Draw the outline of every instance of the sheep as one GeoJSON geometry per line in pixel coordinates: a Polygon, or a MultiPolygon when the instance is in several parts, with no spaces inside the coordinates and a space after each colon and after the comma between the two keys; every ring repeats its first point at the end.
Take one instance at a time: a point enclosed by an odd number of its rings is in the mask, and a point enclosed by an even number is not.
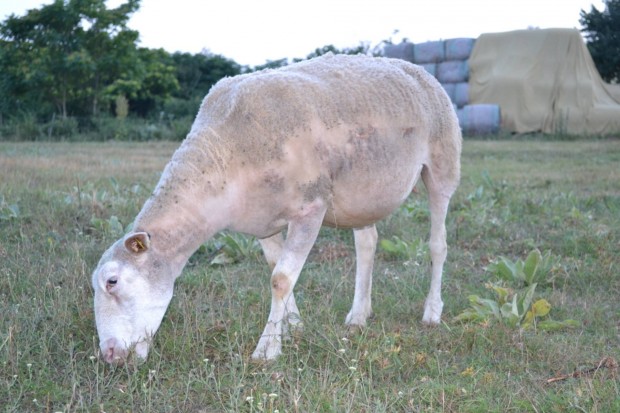
{"type": "Polygon", "coordinates": [[[301,319],[292,291],[322,225],[353,229],[356,255],[355,287],[352,307],[344,322],[350,326],[365,326],[371,312],[372,271],[377,240],[376,222],[389,215],[409,196],[420,175],[427,189],[431,214],[430,245],[432,279],[422,319],[425,324],[439,324],[442,311],[441,280],[447,253],[445,221],[450,199],[459,184],[462,137],[453,106],[440,84],[421,68],[401,60],[374,57],[327,55],[280,68],[220,80],[205,97],[188,135],[165,168],[154,191],[134,221],[132,231],[112,245],[101,258],[92,275],[95,318],[102,358],[111,363],[123,363],[131,353],[145,360],[152,336],[156,333],[172,297],[174,282],[197,247],[224,229],[257,236],[271,270],[271,308],[266,325],[251,358],[270,361],[282,353],[282,340],[301,319]]]}

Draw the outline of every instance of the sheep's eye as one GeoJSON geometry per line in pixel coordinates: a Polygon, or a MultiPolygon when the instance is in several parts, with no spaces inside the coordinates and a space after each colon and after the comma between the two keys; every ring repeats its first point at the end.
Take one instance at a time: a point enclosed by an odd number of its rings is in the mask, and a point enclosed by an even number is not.
{"type": "Polygon", "coordinates": [[[118,280],[116,277],[112,277],[106,280],[106,290],[109,291],[117,284],[118,280]]]}

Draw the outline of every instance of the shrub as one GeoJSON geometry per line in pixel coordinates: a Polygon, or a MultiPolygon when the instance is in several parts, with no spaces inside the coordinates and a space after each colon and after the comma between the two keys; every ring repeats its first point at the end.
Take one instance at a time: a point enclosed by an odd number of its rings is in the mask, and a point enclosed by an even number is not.
{"type": "Polygon", "coordinates": [[[30,113],[25,113],[20,116],[11,118],[5,122],[0,130],[0,137],[6,140],[27,141],[33,141],[38,139],[41,135],[41,128],[34,114],[30,113]]]}
{"type": "Polygon", "coordinates": [[[127,99],[124,95],[119,95],[115,100],[115,111],[117,119],[122,120],[126,118],[127,118],[129,111],[129,103],[127,99]]]}
{"type": "Polygon", "coordinates": [[[471,307],[453,319],[457,322],[481,322],[488,323],[492,321],[499,322],[509,327],[532,328],[538,328],[542,330],[554,330],[577,327],[579,323],[574,320],[555,321],[548,317],[552,305],[545,299],[533,300],[537,284],[534,283],[524,290],[516,292],[501,286],[489,284],[487,288],[492,290],[496,293],[497,299],[482,298],[477,295],[468,296],[471,307]]]}
{"type": "Polygon", "coordinates": [[[514,262],[505,257],[500,257],[500,261],[490,264],[488,269],[501,279],[521,285],[530,286],[534,284],[548,284],[553,280],[549,276],[557,265],[557,259],[548,251],[543,255],[538,249],[534,249],[528,255],[525,261],[519,259],[514,262]]]}
{"type": "Polygon", "coordinates": [[[52,120],[41,125],[41,131],[43,132],[43,136],[50,140],[53,139],[58,140],[71,138],[78,134],[79,131],[77,119],[72,117],[62,118],[53,117],[52,120]]]}
{"type": "Polygon", "coordinates": [[[261,250],[255,237],[245,235],[237,233],[224,233],[217,236],[215,240],[212,241],[217,252],[214,258],[209,262],[214,265],[221,264],[227,264],[239,262],[246,258],[259,256],[261,250]]]}

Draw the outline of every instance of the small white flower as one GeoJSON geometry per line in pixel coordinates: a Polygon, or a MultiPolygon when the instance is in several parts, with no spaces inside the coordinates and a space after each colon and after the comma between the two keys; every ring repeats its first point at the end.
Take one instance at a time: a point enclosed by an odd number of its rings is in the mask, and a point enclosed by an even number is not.
{"type": "Polygon", "coordinates": [[[29,370],[32,366],[32,363],[27,363],[26,365],[29,370]]]}
{"type": "Polygon", "coordinates": [[[278,397],[278,394],[274,393],[270,393],[269,396],[269,398],[274,399],[278,397]]]}
{"type": "Polygon", "coordinates": [[[203,362],[207,364],[209,363],[209,359],[208,358],[204,358],[206,359],[203,359],[203,362]]]}
{"type": "Polygon", "coordinates": [[[88,358],[92,361],[95,361],[96,359],[96,357],[95,356],[91,356],[88,358]]]}
{"type": "Polygon", "coordinates": [[[342,348],[338,350],[339,353],[344,354],[346,351],[346,349],[342,348]]]}
{"type": "Polygon", "coordinates": [[[354,366],[350,366],[349,369],[351,372],[354,372],[358,369],[354,366]]]}
{"type": "Polygon", "coordinates": [[[346,343],[347,342],[350,340],[346,337],[343,337],[341,340],[346,343]]]}
{"type": "Polygon", "coordinates": [[[251,403],[253,402],[254,398],[252,396],[248,396],[247,398],[246,396],[246,402],[251,403]]]}
{"type": "Polygon", "coordinates": [[[399,397],[401,397],[405,394],[401,391],[399,391],[398,394],[399,397]]]}

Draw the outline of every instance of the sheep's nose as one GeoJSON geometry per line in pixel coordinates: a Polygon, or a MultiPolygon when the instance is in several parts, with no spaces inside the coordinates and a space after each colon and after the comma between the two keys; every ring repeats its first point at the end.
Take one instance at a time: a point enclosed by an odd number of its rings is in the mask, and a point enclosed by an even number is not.
{"type": "Polygon", "coordinates": [[[127,350],[123,348],[119,347],[118,342],[115,338],[110,338],[105,341],[101,346],[102,356],[104,360],[108,363],[113,364],[123,364],[127,356],[127,350]]]}

